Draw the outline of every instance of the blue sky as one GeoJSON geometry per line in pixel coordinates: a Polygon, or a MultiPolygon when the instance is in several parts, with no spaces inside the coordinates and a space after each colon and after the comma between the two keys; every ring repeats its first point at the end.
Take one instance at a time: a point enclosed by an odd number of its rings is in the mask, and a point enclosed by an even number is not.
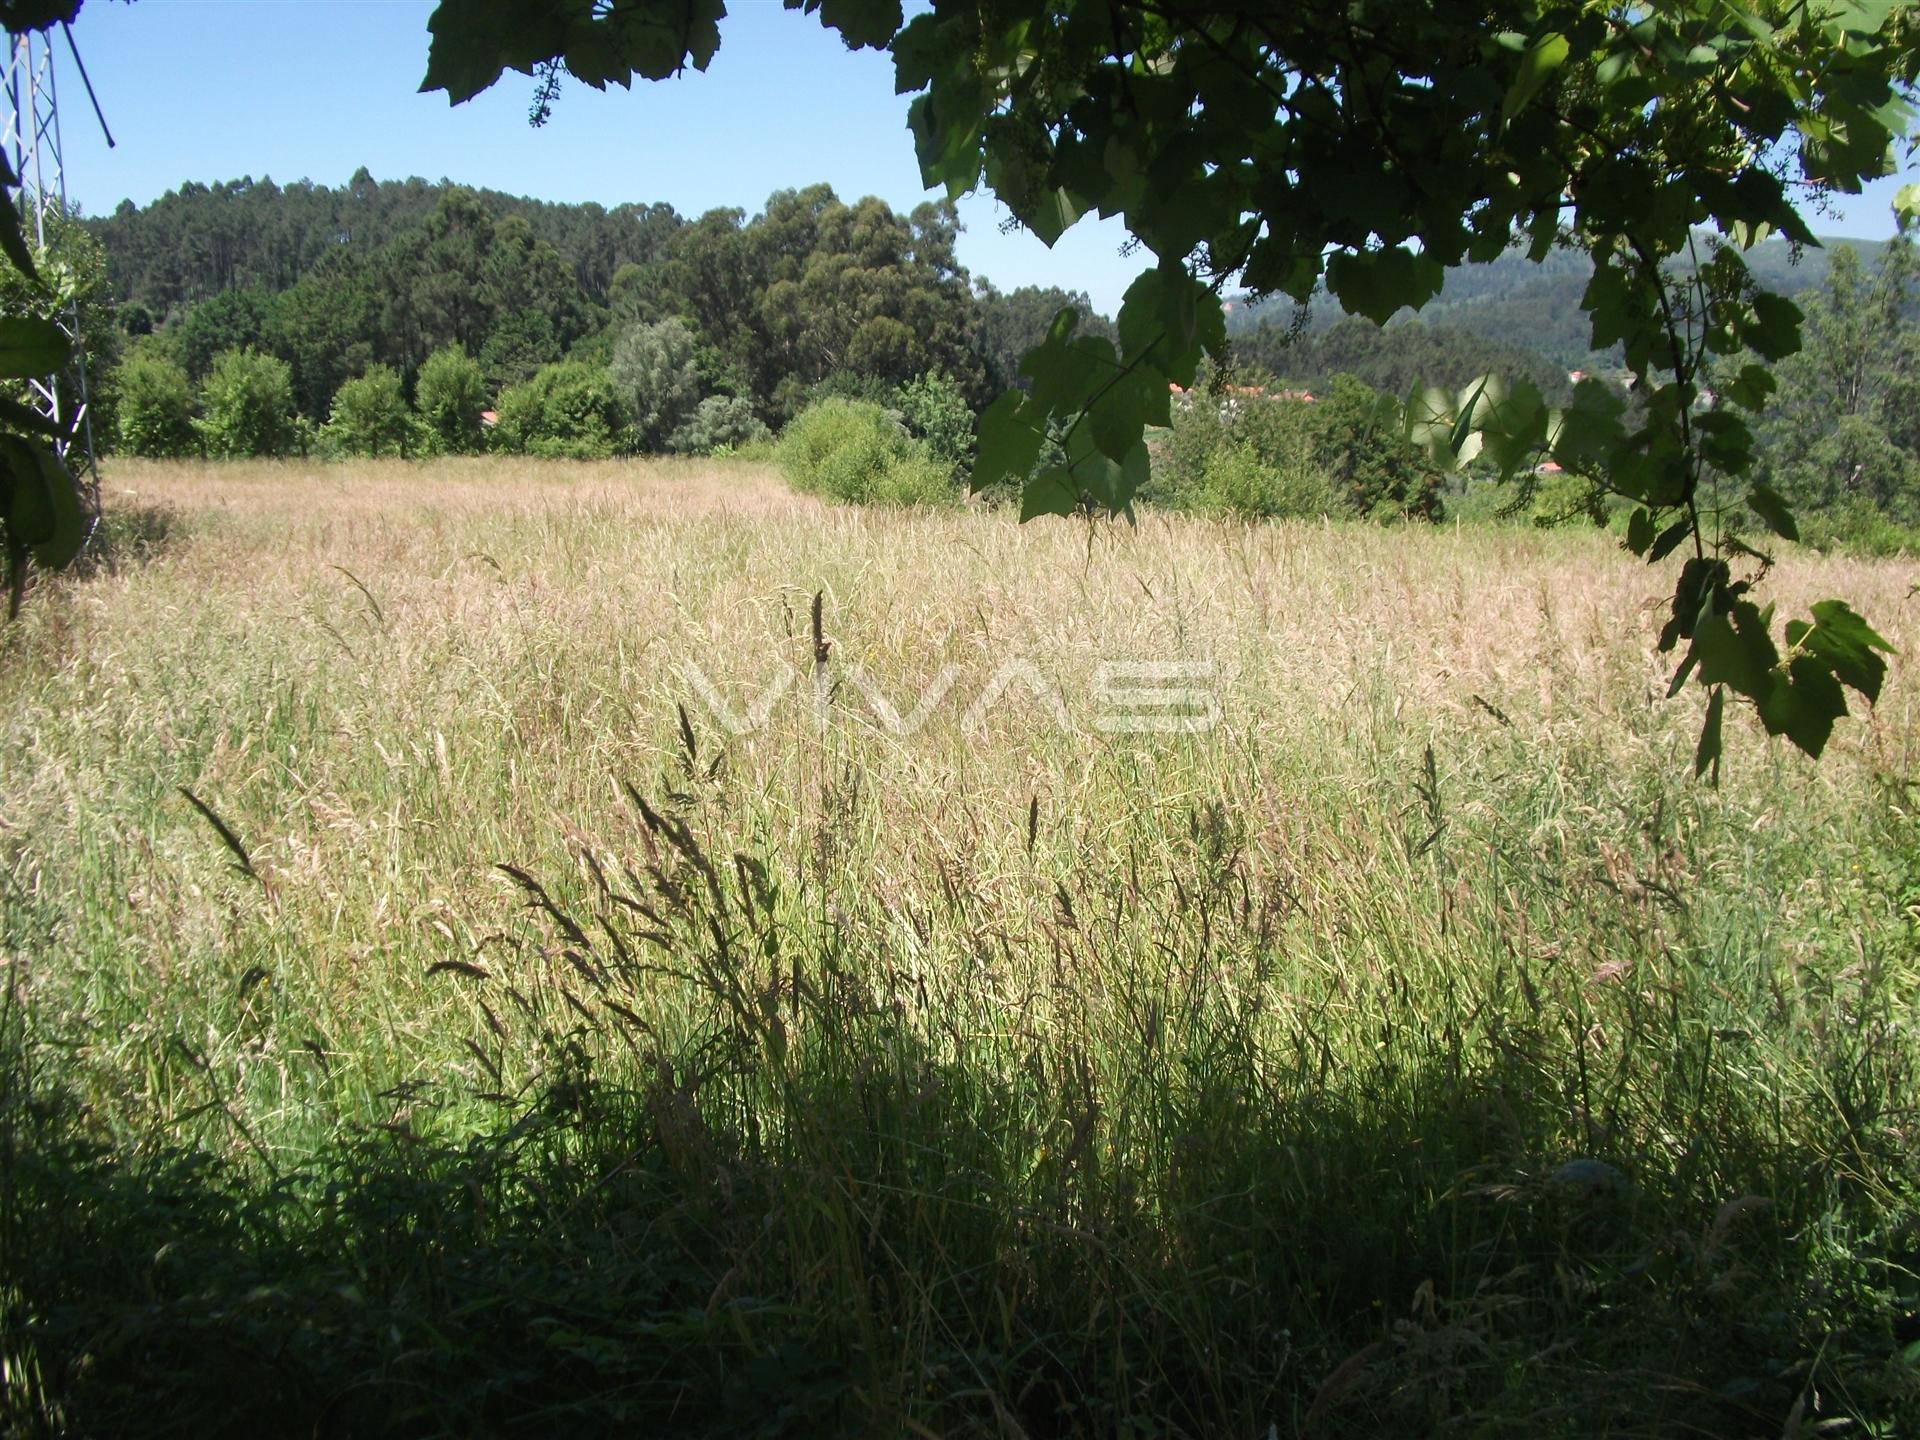
{"type": "MultiPolygon", "coordinates": [[[[665,201],[689,217],[720,205],[755,211],[775,189],[826,181],[845,199],[875,194],[904,211],[924,197],[889,59],[871,52],[850,53],[813,18],[784,11],[779,0],[729,0],[721,48],[709,72],[601,95],[572,83],[541,131],[525,123],[533,82],[516,74],[462,107],[416,91],[426,63],[431,0],[89,0],[73,29],[118,146],[108,150],[61,45],[61,114],[69,194],[93,214],[109,211],[124,198],[144,204],[187,180],[212,181],[250,176],[341,185],[362,164],[382,180],[419,175],[560,201],[665,201]]],[[[962,200],[961,260],[1003,288],[1042,283],[1085,290],[1110,314],[1143,261],[1118,254],[1125,237],[1117,222],[1082,221],[1050,251],[1027,233],[1000,234],[1006,211],[984,196],[962,200]]],[[[1877,237],[1892,233],[1889,204],[1898,180],[1880,183],[1813,225],[1822,234],[1877,237]]]]}
{"type": "MultiPolygon", "coordinates": [[[[125,197],[144,204],[189,179],[207,181],[252,176],[340,185],[363,163],[377,178],[441,178],[559,201],[666,201],[688,217],[722,205],[756,212],[774,190],[826,181],[846,200],[873,193],[904,211],[925,198],[890,60],[872,51],[851,53],[814,18],[784,11],[779,0],[730,0],[719,52],[709,72],[602,94],[571,83],[542,130],[526,124],[533,82],[514,73],[468,104],[450,108],[444,94],[416,94],[426,61],[431,0],[90,0],[72,28],[118,146],[108,150],[61,45],[60,104],[69,193],[90,213],[107,213],[125,197]]],[[[962,200],[961,261],[998,285],[1051,284],[1085,290],[1110,311],[1143,262],[1117,255],[1126,235],[1116,222],[1078,225],[1051,251],[1028,234],[1001,235],[1005,210],[986,197],[962,200]]]]}

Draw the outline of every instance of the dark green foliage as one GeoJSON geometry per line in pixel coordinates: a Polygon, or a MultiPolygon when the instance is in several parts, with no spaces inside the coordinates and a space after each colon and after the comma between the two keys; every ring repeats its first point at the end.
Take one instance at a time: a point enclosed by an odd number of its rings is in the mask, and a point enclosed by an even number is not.
{"type": "Polygon", "coordinates": [[[1356,512],[1373,519],[1398,518],[1436,520],[1442,518],[1441,473],[1409,444],[1398,426],[1398,412],[1391,399],[1348,375],[1335,374],[1306,415],[1315,458],[1325,464],[1336,487],[1356,512]]]}
{"type": "MultiPolygon", "coordinates": [[[[84,546],[88,518],[80,489],[66,467],[60,447],[70,438],[64,426],[45,417],[15,381],[39,380],[65,386],[74,346],[51,316],[86,296],[72,285],[52,286],[22,231],[13,191],[19,182],[6,155],[0,153],[0,248],[6,260],[0,271],[0,377],[0,467],[0,565],[4,565],[8,619],[17,616],[26,585],[29,562],[51,570],[71,564],[84,546]]],[[[10,23],[28,27],[46,22],[31,17],[39,7],[23,3],[10,23]]]]}
{"type": "MultiPolygon", "coordinates": [[[[387,303],[382,294],[383,276],[376,263],[345,247],[325,252],[292,288],[274,295],[266,307],[262,330],[251,338],[290,363],[298,410],[308,417],[323,419],[339,386],[384,356],[403,360],[383,334],[387,303]]],[[[191,309],[180,327],[181,334],[194,329],[203,310],[220,308],[218,300],[191,309]]]]}
{"type": "Polygon", "coordinates": [[[487,308],[486,339],[478,357],[492,384],[513,383],[530,376],[540,365],[556,361],[592,328],[592,316],[557,249],[535,236],[526,218],[512,213],[492,222],[479,277],[481,296],[487,308]]]}
{"type": "Polygon", "coordinates": [[[408,455],[417,449],[416,421],[406,401],[398,374],[388,367],[375,364],[362,376],[344,382],[334,399],[331,414],[321,440],[329,452],[345,456],[377,457],[385,454],[408,455]]]}
{"type": "MultiPolygon", "coordinates": [[[[362,263],[372,260],[404,234],[422,227],[452,187],[414,179],[381,183],[363,168],[337,189],[302,181],[282,187],[269,179],[185,184],[145,208],[123,203],[111,216],[88,222],[108,249],[113,294],[162,318],[225,290],[256,287],[273,295],[292,288],[328,255],[343,253],[362,263]]],[[[483,190],[475,193],[490,215],[524,218],[534,237],[557,250],[588,304],[605,304],[613,274],[624,264],[644,262],[680,221],[665,205],[560,205],[483,190]]]]}
{"type": "Polygon", "coordinates": [[[940,372],[932,372],[899,385],[892,394],[893,406],[899,412],[910,433],[924,442],[930,454],[960,475],[970,471],[975,454],[974,439],[975,416],[960,388],[940,372]]]}
{"type": "Polygon", "coordinates": [[[612,382],[629,408],[637,446],[645,453],[684,448],[673,441],[703,398],[697,355],[698,339],[692,328],[675,316],[650,324],[634,324],[621,333],[614,346],[609,371],[612,382]]]}
{"type": "Polygon", "coordinates": [[[180,324],[168,328],[166,336],[175,360],[196,383],[206,379],[219,355],[244,348],[261,346],[267,337],[272,303],[267,293],[256,288],[220,291],[188,312],[180,324]]]}
{"type": "Polygon", "coordinates": [[[215,357],[201,393],[201,415],[197,425],[206,453],[216,458],[274,457],[291,453],[295,444],[293,395],[289,367],[282,361],[248,347],[227,351],[215,357]]]}
{"type": "Polygon", "coordinates": [[[1208,374],[1175,405],[1166,457],[1145,497],[1177,508],[1220,511],[1250,518],[1335,514],[1380,520],[1441,518],[1441,474],[1408,444],[1393,419],[1388,399],[1349,376],[1334,376],[1330,385],[1311,395],[1278,387],[1256,372],[1243,372],[1217,382],[1208,374]]]}
{"type": "MultiPolygon", "coordinates": [[[[61,460],[51,448],[19,431],[33,429],[23,417],[8,416],[8,428],[0,432],[0,527],[10,619],[17,614],[24,589],[28,562],[55,571],[74,561],[84,543],[87,518],[78,490],[61,460]]],[[[0,346],[24,322],[0,318],[0,346]]],[[[0,362],[0,377],[5,377],[5,362],[0,362]]]]}
{"type": "Polygon", "coordinates": [[[831,398],[813,404],[787,425],[779,440],[778,458],[791,483],[799,490],[852,504],[907,505],[949,505],[957,502],[961,495],[950,468],[932,456],[925,445],[911,436],[895,413],[871,402],[831,398]]]}
{"type": "Polygon", "coordinates": [[[1800,299],[1806,313],[1804,349],[1779,365],[1777,389],[1759,427],[1759,473],[1788,508],[1821,517],[1830,530],[1842,516],[1870,524],[1873,516],[1900,528],[1920,525],[1920,276],[1913,244],[1903,237],[1883,248],[1878,266],[1865,271],[1849,247],[1833,251],[1825,285],[1800,299]]]}
{"type": "Polygon", "coordinates": [[[654,274],[634,281],[629,292],[660,313],[679,315],[693,323],[763,414],[776,421],[798,411],[818,383],[842,371],[891,386],[938,368],[952,377],[972,404],[983,402],[988,388],[967,278],[952,256],[957,223],[950,205],[923,205],[903,217],[875,198],[845,204],[825,185],[770,196],[763,213],[747,222],[738,211],[712,211],[669,241],[654,274]]]}
{"type": "Polygon", "coordinates": [[[484,448],[485,439],[481,415],[487,407],[488,393],[480,366],[455,343],[436,351],[422,366],[417,380],[415,401],[418,413],[441,453],[458,454],[474,453],[484,448]]]}
{"type": "Polygon", "coordinates": [[[1019,369],[1024,356],[1045,339],[1056,315],[1063,309],[1072,308],[1083,317],[1085,333],[1116,339],[1110,320],[1098,315],[1086,294],[1053,287],[1022,286],[1010,292],[1001,292],[986,280],[975,281],[975,297],[981,332],[981,347],[993,385],[999,390],[1027,384],[1019,369]]]}
{"type": "Polygon", "coordinates": [[[528,378],[540,365],[558,361],[572,343],[587,332],[590,320],[558,251],[536,238],[524,216],[495,214],[478,194],[461,186],[446,190],[421,229],[404,232],[380,255],[379,268],[387,295],[388,342],[413,364],[444,344],[457,343],[480,359],[491,385],[512,384],[528,378]]]}
{"type": "MultiPolygon", "coordinates": [[[[107,274],[108,257],[83,221],[53,205],[41,218],[46,247],[37,250],[37,274],[30,276],[9,264],[0,263],[0,315],[28,317],[71,327],[85,356],[88,414],[96,445],[109,444],[115,425],[117,398],[116,372],[123,338],[115,317],[107,274]]],[[[79,371],[65,355],[64,340],[58,358],[43,349],[37,357],[15,356],[11,363],[45,365],[45,369],[13,369],[9,374],[54,380],[63,416],[75,416],[80,404],[79,371]]]]}
{"type": "Polygon", "coordinates": [[[669,447],[676,453],[704,455],[731,450],[769,440],[772,432],[755,415],[751,403],[742,396],[711,395],[701,401],[684,423],[676,429],[669,447]]]}
{"type": "MultiPolygon", "coordinates": [[[[1483,341],[1490,353],[1527,354],[1527,364],[1590,371],[1617,368],[1623,359],[1617,347],[1596,351],[1581,300],[1592,278],[1592,260],[1580,250],[1556,247],[1536,263],[1521,246],[1488,261],[1470,261],[1447,269],[1439,295],[1419,312],[1425,327],[1446,334],[1442,346],[1468,348],[1483,341]]],[[[1843,245],[1859,249],[1865,259],[1878,255],[1882,242],[1827,239],[1823,248],[1802,248],[1776,236],[1759,244],[1745,256],[1754,280],[1762,289],[1791,299],[1826,282],[1830,254],[1843,245]]],[[[1278,338],[1294,328],[1296,305],[1284,296],[1265,301],[1241,294],[1229,302],[1228,329],[1240,356],[1274,367],[1276,361],[1249,348],[1263,329],[1278,338]]],[[[1339,305],[1322,290],[1310,299],[1302,328],[1309,336],[1331,328],[1343,320],[1339,305]]],[[[1471,376],[1447,374],[1433,377],[1434,382],[1457,386],[1471,376]]],[[[1367,375],[1359,365],[1340,364],[1383,388],[1396,389],[1367,375]]],[[[1682,274],[1690,268],[1690,257],[1679,256],[1669,270],[1682,274]]],[[[1528,368],[1509,372],[1541,382],[1528,368]]],[[[1406,310],[1394,324],[1412,316],[1406,310]]]]}
{"type": "Polygon", "coordinates": [[[153,346],[132,348],[118,370],[119,398],[116,446],[127,453],[150,458],[173,458],[197,452],[201,444],[193,423],[194,400],[188,376],[170,359],[153,346]]]}
{"type": "Polygon", "coordinates": [[[1237,365],[1262,368],[1283,379],[1290,388],[1313,390],[1326,387],[1336,374],[1347,374],[1388,395],[1402,397],[1415,385],[1440,385],[1455,390],[1490,372],[1532,383],[1551,404],[1567,404],[1574,388],[1566,370],[1524,343],[1492,341],[1429,321],[1397,322],[1384,328],[1352,316],[1330,326],[1309,328],[1296,334],[1289,325],[1270,322],[1232,336],[1232,354],[1237,365]]]}
{"type": "Polygon", "coordinates": [[[161,331],[191,377],[202,377],[220,351],[250,344],[289,363],[299,412],[322,420],[340,384],[378,362],[411,381],[433,351],[453,343],[478,360],[490,391],[516,385],[561,358],[612,366],[623,338],[671,322],[691,337],[693,381],[670,386],[658,414],[635,411],[642,449],[661,450],[707,396],[744,395],[763,419],[790,415],[829,375],[858,375],[881,393],[932,369],[950,376],[971,406],[988,394],[987,365],[979,349],[980,314],[952,251],[957,225],[949,205],[925,205],[904,217],[875,199],[846,205],[825,186],[775,193],[760,216],[719,209],[686,224],[667,207],[545,206],[458,186],[382,185],[362,175],[343,191],[254,185],[188,186],[143,211],[128,207],[97,223],[123,303],[171,315],[161,331]],[[168,279],[214,243],[231,263],[168,279]]]}
{"type": "Polygon", "coordinates": [[[104,239],[123,302],[172,315],[165,331],[179,361],[198,379],[220,351],[250,343],[289,362],[300,413],[322,420],[339,385],[377,361],[411,377],[437,347],[456,342],[480,358],[496,385],[524,380],[592,331],[614,267],[651,254],[678,221],[666,207],[549,206],[451,186],[381,185],[362,174],[340,192],[305,185],[283,192],[270,183],[186,187],[143,211],[127,206],[93,228],[104,239]],[[205,257],[210,249],[228,262],[179,280],[165,278],[205,257]]]}
{"type": "Polygon", "coordinates": [[[500,394],[497,410],[498,420],[492,434],[495,448],[545,458],[591,459],[606,458],[628,449],[631,442],[630,413],[604,370],[577,362],[544,366],[531,379],[500,394]]]}

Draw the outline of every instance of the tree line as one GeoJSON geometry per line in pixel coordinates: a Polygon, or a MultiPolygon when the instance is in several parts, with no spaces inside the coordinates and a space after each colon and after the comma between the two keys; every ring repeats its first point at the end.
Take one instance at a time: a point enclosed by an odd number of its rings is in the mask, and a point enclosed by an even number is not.
{"type": "MultiPolygon", "coordinates": [[[[125,449],[171,452],[258,442],[277,454],[322,440],[346,385],[368,379],[416,404],[423,379],[477,366],[479,410],[498,410],[499,429],[544,454],[700,449],[786,423],[821,388],[876,394],[937,374],[974,409],[1017,378],[1018,359],[1065,305],[1092,313],[1086,296],[1051,287],[1002,292],[969,276],[953,254],[959,226],[950,203],[923,204],[904,216],[875,198],[844,202],[825,185],[777,192],[756,215],[724,208],[688,221],[665,205],[548,205],[457,185],[373,181],[363,169],[343,189],[246,181],[184,186],[151,205],[80,223],[87,266],[99,281],[92,350],[103,426],[125,449]],[[221,429],[217,406],[244,370],[255,394],[285,394],[284,424],[221,429]],[[118,411],[164,401],[160,414],[118,411]]],[[[427,422],[405,444],[476,445],[472,429],[427,422]]]]}
{"type": "MultiPolygon", "coordinates": [[[[97,442],[140,455],[433,454],[499,449],[552,457],[714,452],[763,440],[821,397],[879,404],[960,468],[971,449],[952,440],[999,390],[1028,385],[1018,366],[1066,306],[1079,312],[1081,334],[1116,335],[1083,294],[1032,286],[1005,293],[959,266],[952,207],[927,203],[904,215],[872,197],[848,204],[823,185],[776,192],[757,215],[725,208],[688,221],[666,205],[552,205],[458,185],[375,181],[362,169],[342,188],[246,181],[184,186],[149,206],[56,225],[54,239],[81,305],[92,369],[97,442]]],[[[1570,402],[1575,381],[1550,330],[1541,353],[1500,317],[1567,300],[1591,266],[1566,256],[1533,272],[1511,258],[1450,270],[1433,317],[1378,324],[1319,303],[1293,316],[1230,302],[1232,371],[1215,369],[1222,382],[1312,393],[1334,406],[1268,434],[1275,420],[1178,418],[1149,500],[1253,515],[1306,512],[1333,494],[1337,511],[1437,515],[1439,483],[1371,419],[1378,395],[1404,396],[1415,383],[1460,387],[1489,372],[1530,383],[1551,405],[1570,402]],[[1304,477],[1300,456],[1336,476],[1331,492],[1304,477]],[[1349,475],[1394,475],[1347,495],[1349,475]]],[[[1808,353],[1793,361],[1759,430],[1761,463],[1771,484],[1809,515],[1809,534],[1901,546],[1920,517],[1920,438],[1904,418],[1916,370],[1912,247],[1896,241],[1858,256],[1844,245],[1760,267],[1769,286],[1797,291],[1810,316],[1808,353]]]]}

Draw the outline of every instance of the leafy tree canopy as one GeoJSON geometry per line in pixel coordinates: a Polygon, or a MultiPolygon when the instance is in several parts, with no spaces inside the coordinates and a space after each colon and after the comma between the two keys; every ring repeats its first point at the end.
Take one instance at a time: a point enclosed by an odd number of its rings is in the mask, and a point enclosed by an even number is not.
{"type": "Polygon", "coordinates": [[[500,449],[547,458],[603,459],[628,447],[631,417],[605,370],[573,361],[543,366],[526,382],[510,387],[500,395],[494,441],[500,449]]]}
{"type": "Polygon", "coordinates": [[[118,371],[121,396],[118,419],[118,443],[130,454],[164,459],[189,454],[200,444],[192,422],[193,400],[189,378],[176,364],[152,347],[141,347],[131,352],[118,371]]]}
{"type": "MultiPolygon", "coordinates": [[[[1379,320],[1433,298],[1448,264],[1500,256],[1519,236],[1537,260],[1559,243],[1586,252],[1594,267],[1582,301],[1597,349],[1619,344],[1642,401],[1631,414],[1598,385],[1553,411],[1533,386],[1483,384],[1415,396],[1407,428],[1440,461],[1485,457],[1510,475],[1544,457],[1602,482],[1636,507],[1629,544],[1652,561],[1687,554],[1663,641],[1713,693],[1699,766],[1716,764],[1725,689],[1752,700],[1768,729],[1817,754],[1845,706],[1843,687],[1877,697],[1886,643],[1838,600],[1787,626],[1784,652],[1736,566],[1760,562],[1702,517],[1702,482],[1752,471],[1752,432],[1740,412],[1762,409],[1775,385],[1769,366],[1800,348],[1800,311],[1755,287],[1741,252],[1773,232],[1811,244],[1802,205],[1892,171],[1894,143],[1906,136],[1920,40],[1913,8],[1893,0],[1653,0],[1628,8],[1585,0],[1350,0],[1282,6],[1207,0],[940,0],[906,24],[899,0],[789,0],[858,45],[891,51],[925,180],[955,195],[985,183],[1047,243],[1088,211],[1120,216],[1157,261],[1126,293],[1117,343],[1081,334],[1068,308],[1021,366],[1032,387],[997,400],[982,419],[975,484],[1028,475],[1052,431],[1064,426],[1063,463],[1040,467],[1026,483],[1024,513],[1071,512],[1087,498],[1124,512],[1149,472],[1143,429],[1168,422],[1169,384],[1189,385],[1203,357],[1227,350],[1217,291],[1228,282],[1305,301],[1322,282],[1348,311],[1379,320]],[[1666,267],[1699,246],[1700,226],[1727,237],[1677,282],[1666,267]],[[1703,387],[1727,402],[1702,413],[1703,387]]],[[[563,74],[597,87],[708,66],[719,46],[722,0],[440,0],[425,85],[464,101],[512,69],[541,77],[535,119],[550,107],[563,74]]],[[[1790,534],[1793,517],[1770,490],[1752,508],[1790,534]]]]}
{"type": "Polygon", "coordinates": [[[275,457],[291,453],[295,440],[292,383],[288,365],[249,346],[224,352],[214,359],[203,390],[200,432],[208,453],[223,458],[275,457]]]}
{"type": "Polygon", "coordinates": [[[322,438],[332,449],[344,455],[377,457],[387,452],[407,456],[414,438],[414,419],[407,406],[399,376],[387,366],[375,364],[364,375],[343,382],[334,399],[330,419],[322,438]]]}
{"type": "Polygon", "coordinates": [[[423,363],[418,377],[416,399],[420,415],[442,450],[457,454],[478,452],[484,445],[482,413],[487,407],[488,394],[481,367],[455,343],[437,351],[423,363]]]}

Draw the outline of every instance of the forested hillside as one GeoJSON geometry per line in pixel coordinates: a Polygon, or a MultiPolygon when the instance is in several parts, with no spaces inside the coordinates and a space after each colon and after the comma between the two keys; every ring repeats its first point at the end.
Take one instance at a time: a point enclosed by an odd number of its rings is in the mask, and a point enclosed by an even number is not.
{"type": "MultiPolygon", "coordinates": [[[[1560,250],[1536,264],[1517,250],[1490,262],[1465,264],[1447,270],[1439,295],[1415,317],[1405,310],[1390,325],[1420,324],[1433,331],[1451,332],[1500,347],[1532,352],[1556,369],[1605,369],[1619,362],[1616,351],[1595,351],[1581,300],[1592,271],[1591,261],[1579,252],[1560,250]]],[[[1834,251],[1848,247],[1870,265],[1877,263],[1884,242],[1834,239],[1800,250],[1777,238],[1758,245],[1747,257],[1754,279],[1765,289],[1791,298],[1825,284],[1834,251]]],[[[1303,323],[1296,325],[1292,301],[1258,302],[1241,296],[1229,304],[1227,328],[1246,351],[1270,355],[1297,329],[1309,334],[1337,325],[1343,317],[1336,302],[1322,295],[1309,308],[1303,323]]],[[[1433,340],[1410,341],[1417,348],[1432,349],[1433,340]]]]}
{"type": "MultiPolygon", "coordinates": [[[[269,179],[185,184],[143,209],[126,202],[92,227],[106,246],[113,292],[120,303],[142,307],[157,318],[226,290],[256,288],[272,294],[291,288],[324,257],[341,249],[366,258],[377,254],[401,236],[424,227],[452,186],[419,180],[377,182],[364,167],[338,189],[301,180],[282,187],[269,179]]],[[[609,210],[597,204],[553,204],[477,189],[472,197],[491,217],[520,216],[532,235],[562,256],[576,285],[589,300],[604,303],[614,274],[622,264],[645,260],[681,222],[669,205],[625,204],[609,210]]]]}
{"type": "Polygon", "coordinates": [[[429,354],[455,344],[478,361],[494,394],[585,348],[603,362],[623,330],[678,318],[699,338],[700,370],[711,391],[747,398],[766,420],[783,419],[795,394],[840,372],[889,383],[938,369],[974,399],[1000,377],[994,365],[1033,341],[1029,331],[1072,295],[977,296],[952,255],[956,224],[950,207],[927,205],[904,217],[876,200],[846,204],[824,187],[777,193],[754,218],[730,209],[687,220],[665,205],[553,205],[448,184],[373,181],[363,170],[342,189],[248,181],[183,187],[142,210],[128,205],[89,226],[106,251],[106,271],[124,331],[161,333],[165,354],[198,382],[221,352],[250,344],[286,363],[300,412],[321,420],[340,384],[373,364],[387,364],[410,385],[429,354]]]}
{"type": "MultiPolygon", "coordinates": [[[[759,214],[722,209],[691,220],[663,204],[553,204],[418,178],[385,183],[360,170],[344,187],[256,180],[186,184],[145,208],[123,203],[110,217],[84,222],[101,247],[116,329],[134,341],[143,394],[154,390],[154,363],[176,367],[187,387],[204,386],[220,354],[251,347],[285,366],[292,407],[314,428],[326,424],[341,386],[381,365],[413,396],[429,356],[452,345],[477,365],[487,404],[564,360],[606,369],[630,332],[680,322],[637,347],[674,372],[665,382],[692,405],[719,398],[777,427],[820,387],[874,397],[925,373],[938,373],[971,408],[1019,378],[1018,363],[1064,304],[1092,312],[1085,294],[1031,286],[1004,293],[958,266],[952,209],[927,204],[904,216],[871,199],[849,205],[823,186],[774,194],[759,214]]],[[[1241,335],[1240,357],[1268,371],[1322,386],[1340,372],[1397,394],[1415,377],[1454,383],[1493,368],[1529,377],[1551,394],[1566,389],[1560,357],[1442,327],[1412,338],[1353,321],[1309,326],[1262,325],[1241,335]]],[[[1491,265],[1457,274],[1466,303],[1506,282],[1541,283],[1491,265]]],[[[564,388],[578,410],[615,410],[604,389],[576,372],[564,388]]],[[[581,436],[545,437],[559,451],[597,448],[612,419],[581,436]]],[[[184,421],[158,427],[186,444],[184,421]]],[[[117,346],[102,342],[95,351],[117,364],[117,346]]],[[[1112,334],[1106,318],[1093,315],[1091,332],[1112,334]]],[[[1240,330],[1247,312],[1230,306],[1228,319],[1240,330]]],[[[121,387],[103,386],[103,415],[121,387]]],[[[177,398],[182,384],[161,375],[162,387],[177,398]]]]}

